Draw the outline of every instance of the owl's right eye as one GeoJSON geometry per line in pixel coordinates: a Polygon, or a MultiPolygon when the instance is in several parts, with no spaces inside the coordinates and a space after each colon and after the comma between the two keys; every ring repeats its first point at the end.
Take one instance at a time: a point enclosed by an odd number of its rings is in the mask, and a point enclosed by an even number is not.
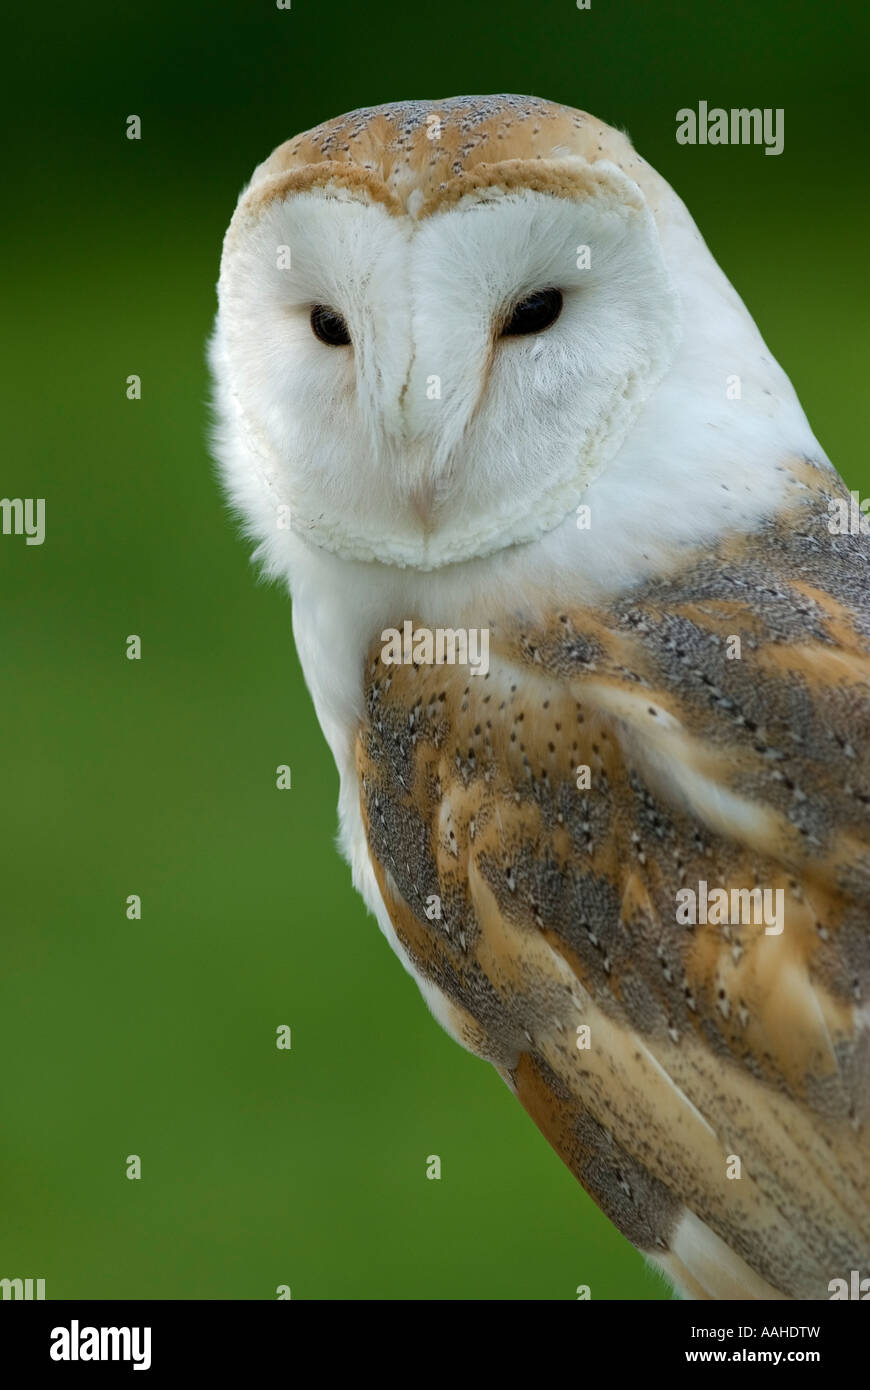
{"type": "Polygon", "coordinates": [[[519,336],[538,333],[550,327],[560,315],[563,305],[563,295],[557,288],[546,288],[529,295],[514,306],[509,318],[502,327],[502,336],[519,336]]]}
{"type": "Polygon", "coordinates": [[[310,317],[312,331],[319,340],[328,345],[335,346],[342,346],[351,344],[350,335],[344,318],[336,311],[327,306],[318,304],[313,306],[310,317]]]}

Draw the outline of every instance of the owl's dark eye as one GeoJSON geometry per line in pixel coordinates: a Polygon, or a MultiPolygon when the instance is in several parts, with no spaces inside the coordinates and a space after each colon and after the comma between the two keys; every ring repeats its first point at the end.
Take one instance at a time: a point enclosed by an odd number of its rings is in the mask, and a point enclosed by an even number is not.
{"type": "Polygon", "coordinates": [[[337,312],[327,306],[318,304],[312,307],[310,318],[312,330],[316,337],[325,344],[333,346],[349,345],[351,341],[350,335],[344,318],[337,312]]]}
{"type": "Polygon", "coordinates": [[[559,316],[563,303],[562,293],[553,287],[534,292],[516,304],[502,329],[502,336],[524,335],[540,332],[550,327],[559,316]]]}

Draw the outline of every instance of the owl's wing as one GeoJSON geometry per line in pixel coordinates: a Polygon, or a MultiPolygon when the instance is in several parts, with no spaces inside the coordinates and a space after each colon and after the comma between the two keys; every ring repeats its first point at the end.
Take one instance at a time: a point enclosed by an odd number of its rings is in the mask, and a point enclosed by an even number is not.
{"type": "Polygon", "coordinates": [[[446,1022],[469,1047],[496,1064],[545,1136],[614,1224],[696,1297],[829,1297],[829,1281],[870,1269],[870,1069],[866,996],[870,966],[870,621],[867,547],[863,537],[832,536],[819,509],[688,559],[677,571],[605,609],[554,608],[546,621],[490,620],[490,673],[472,677],[467,666],[385,665],[375,648],[367,668],[367,716],[357,746],[364,823],[378,883],[399,939],[446,1022]]]}

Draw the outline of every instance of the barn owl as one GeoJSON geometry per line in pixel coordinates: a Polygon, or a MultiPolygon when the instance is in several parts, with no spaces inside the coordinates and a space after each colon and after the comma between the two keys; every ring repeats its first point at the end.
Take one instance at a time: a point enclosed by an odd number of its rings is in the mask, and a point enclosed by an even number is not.
{"type": "Polygon", "coordinates": [[[322,730],[339,768],[341,840],[358,889],[436,1017],[461,1044],[492,1064],[604,1214],[689,1298],[828,1299],[843,1279],[870,1276],[867,903],[870,898],[870,624],[866,518],[816,441],[794,392],[677,195],[621,134],[585,113],[535,98],[502,95],[400,103],[345,114],[278,146],[244,188],[225,237],[211,357],[216,403],[215,449],[224,483],[267,573],[289,583],[295,641],[322,730]]]}

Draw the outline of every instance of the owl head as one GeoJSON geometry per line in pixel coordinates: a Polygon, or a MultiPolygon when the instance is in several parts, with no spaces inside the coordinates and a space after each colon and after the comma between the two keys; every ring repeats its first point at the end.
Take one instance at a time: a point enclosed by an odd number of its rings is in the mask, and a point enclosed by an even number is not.
{"type": "Polygon", "coordinates": [[[589,484],[613,457],[673,366],[688,320],[696,336],[705,314],[695,288],[699,258],[716,280],[722,316],[743,309],[714,264],[682,203],[622,135],[582,112],[530,97],[502,96],[399,103],[345,114],[281,145],[259,166],[243,191],[225,239],[219,285],[219,312],[210,350],[219,408],[216,447],[230,495],[245,517],[267,566],[282,568],[288,545],[314,545],[349,559],[430,570],[533,540],[573,513],[589,484]]]}

